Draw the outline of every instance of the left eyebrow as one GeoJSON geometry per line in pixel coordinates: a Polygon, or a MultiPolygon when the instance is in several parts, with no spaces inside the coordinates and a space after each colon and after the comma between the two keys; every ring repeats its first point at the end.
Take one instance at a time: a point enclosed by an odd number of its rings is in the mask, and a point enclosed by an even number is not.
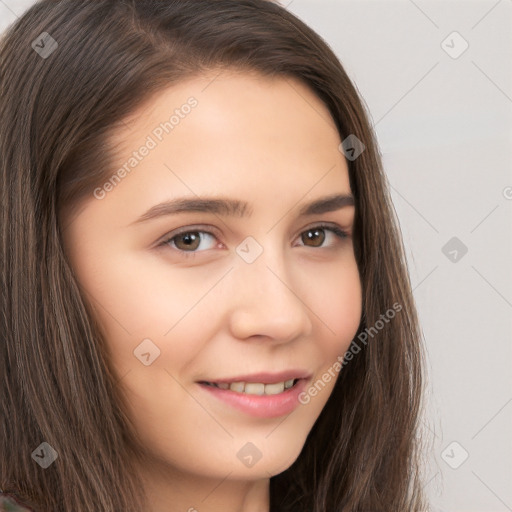
{"type": "MultiPolygon", "coordinates": [[[[225,216],[244,217],[250,216],[252,212],[247,202],[227,198],[197,197],[183,197],[163,202],[152,207],[130,225],[148,221],[159,217],[187,212],[197,212],[217,214],[225,216]]],[[[317,199],[302,206],[298,215],[302,217],[326,213],[338,210],[348,206],[355,206],[354,198],[352,194],[335,194],[317,199]]]]}

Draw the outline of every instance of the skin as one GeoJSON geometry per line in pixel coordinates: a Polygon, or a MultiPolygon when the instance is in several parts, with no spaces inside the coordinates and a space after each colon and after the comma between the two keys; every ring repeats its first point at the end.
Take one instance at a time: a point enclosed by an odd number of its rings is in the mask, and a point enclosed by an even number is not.
{"type": "Polygon", "coordinates": [[[334,378],[306,405],[300,405],[288,416],[260,419],[231,408],[202,389],[196,382],[256,372],[301,368],[311,371],[313,384],[345,353],[356,333],[361,315],[361,286],[351,238],[355,207],[299,218],[299,208],[307,202],[334,193],[350,193],[347,162],[338,148],[341,140],[326,105],[298,80],[265,77],[249,72],[222,71],[198,76],[162,91],[126,120],[122,128],[113,134],[119,167],[143,144],[150,133],[192,95],[199,103],[104,199],[89,198],[64,233],[65,250],[85,296],[104,333],[111,360],[128,403],[127,412],[144,445],[147,462],[140,464],[141,478],[149,497],[148,511],[157,512],[181,511],[218,512],[269,512],[269,478],[289,468],[299,455],[310,431],[334,388],[334,378]],[[253,215],[243,218],[207,213],[182,213],[133,224],[136,219],[159,202],[187,195],[216,195],[248,201],[253,215]],[[162,245],[180,227],[211,230],[191,246],[196,256],[186,259],[183,237],[162,245]],[[147,367],[134,354],[134,349],[147,337],[160,349],[160,355],[147,367]],[[235,250],[250,235],[264,250],[254,262],[248,264],[235,250]],[[249,440],[263,456],[252,468],[242,464],[236,454],[249,440]],[[320,231],[312,241],[307,238],[308,229],[325,222],[340,226],[349,236],[340,240],[330,230],[320,231]]]}

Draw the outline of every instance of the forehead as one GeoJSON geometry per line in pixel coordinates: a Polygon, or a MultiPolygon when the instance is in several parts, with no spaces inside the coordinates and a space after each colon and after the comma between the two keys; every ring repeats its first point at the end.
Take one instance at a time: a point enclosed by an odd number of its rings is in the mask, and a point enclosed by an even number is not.
{"type": "Polygon", "coordinates": [[[112,133],[110,140],[115,147],[130,152],[151,135],[158,145],[172,147],[174,154],[180,146],[187,150],[192,149],[187,145],[183,146],[185,139],[199,144],[198,149],[206,150],[210,141],[220,150],[227,151],[236,143],[243,148],[263,142],[274,152],[281,147],[290,155],[314,147],[321,149],[330,144],[338,145],[339,135],[327,107],[306,84],[294,77],[284,76],[267,77],[255,72],[246,72],[234,70],[220,70],[198,75],[160,91],[147,100],[124,119],[121,128],[112,133]],[[306,147],[297,145],[291,153],[286,143],[292,141],[305,143],[306,147]]]}
{"type": "Polygon", "coordinates": [[[267,77],[252,73],[222,71],[196,77],[171,86],[155,95],[124,120],[122,128],[113,134],[110,141],[116,151],[117,170],[124,166],[126,176],[114,192],[120,196],[120,189],[127,200],[143,197],[150,202],[185,194],[216,195],[252,198],[257,193],[279,202],[283,201],[283,191],[293,189],[296,200],[311,191],[317,195],[328,192],[350,192],[346,162],[339,148],[340,138],[333,120],[325,104],[302,81],[288,77],[267,77]],[[144,149],[144,157],[133,155],[144,149]]]}

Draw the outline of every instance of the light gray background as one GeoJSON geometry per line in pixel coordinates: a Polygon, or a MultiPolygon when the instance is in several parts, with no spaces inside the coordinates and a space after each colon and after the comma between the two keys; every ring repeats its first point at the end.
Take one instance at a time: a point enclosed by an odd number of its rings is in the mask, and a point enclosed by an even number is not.
{"type": "MultiPolygon", "coordinates": [[[[316,30],[336,52],[367,104],[379,141],[407,251],[410,272],[428,354],[429,392],[426,401],[425,432],[432,437],[433,447],[426,473],[426,489],[434,505],[444,512],[512,512],[512,152],[512,0],[467,1],[387,0],[282,0],[282,4],[316,30]],[[451,261],[441,250],[453,236],[469,249],[464,256],[459,250],[456,261],[451,261]],[[455,59],[444,51],[458,52],[463,42],[449,35],[456,30],[470,47],[455,59]],[[465,450],[469,457],[456,469],[452,468],[460,463],[465,450]]],[[[20,0],[0,0],[0,31],[17,18],[34,1],[20,0]]]]}

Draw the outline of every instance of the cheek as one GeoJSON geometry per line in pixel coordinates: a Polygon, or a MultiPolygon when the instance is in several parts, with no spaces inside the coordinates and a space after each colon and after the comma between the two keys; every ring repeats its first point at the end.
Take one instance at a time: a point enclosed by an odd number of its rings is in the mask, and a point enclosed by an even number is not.
{"type": "MultiPolygon", "coordinates": [[[[143,336],[150,332],[157,330],[159,336],[163,336],[184,317],[191,313],[219,278],[220,271],[214,271],[199,267],[189,268],[174,268],[172,263],[165,261],[164,256],[142,257],[135,253],[131,255],[125,255],[121,258],[117,257],[106,261],[102,272],[89,281],[94,286],[103,300],[104,308],[116,316],[126,329],[135,335],[143,336]]],[[[111,323],[113,319],[106,316],[106,320],[111,323]]]]}
{"type": "Polygon", "coordinates": [[[323,333],[322,340],[322,348],[325,354],[335,359],[337,355],[342,354],[349,346],[356,333],[359,326],[362,312],[362,290],[359,273],[354,259],[343,265],[333,265],[325,269],[324,273],[317,276],[317,285],[311,288],[307,295],[308,299],[307,305],[312,311],[312,315],[316,317],[323,333]]]}
{"type": "Polygon", "coordinates": [[[115,349],[126,349],[127,341],[132,345],[146,338],[164,340],[169,339],[180,322],[190,314],[202,297],[212,285],[212,277],[200,276],[198,272],[188,272],[184,269],[173,269],[173,273],[151,258],[141,258],[134,255],[97,252],[93,254],[82,254],[78,262],[80,284],[86,291],[86,299],[98,319],[106,337],[115,349]]]}

